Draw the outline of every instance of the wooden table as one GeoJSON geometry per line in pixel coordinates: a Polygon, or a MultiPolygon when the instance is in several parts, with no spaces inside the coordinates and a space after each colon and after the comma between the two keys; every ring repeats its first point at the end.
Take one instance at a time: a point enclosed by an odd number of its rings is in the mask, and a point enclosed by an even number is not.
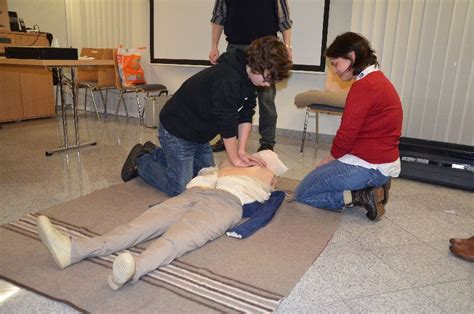
{"type": "Polygon", "coordinates": [[[59,75],[58,87],[60,88],[61,102],[62,116],[63,132],[64,146],[54,149],[48,150],[45,152],[46,156],[50,156],[54,153],[96,144],[98,143],[94,141],[84,143],[80,143],[79,132],[79,127],[77,111],[77,84],[75,78],[75,68],[83,66],[95,66],[114,65],[114,60],[48,60],[26,59],[22,59],[6,58],[0,57],[0,65],[27,66],[34,66],[50,68],[56,68],[59,75]],[[75,134],[75,140],[73,145],[69,145],[68,140],[67,119],[66,115],[64,94],[63,87],[63,68],[71,68],[72,98],[73,120],[75,134]]]}

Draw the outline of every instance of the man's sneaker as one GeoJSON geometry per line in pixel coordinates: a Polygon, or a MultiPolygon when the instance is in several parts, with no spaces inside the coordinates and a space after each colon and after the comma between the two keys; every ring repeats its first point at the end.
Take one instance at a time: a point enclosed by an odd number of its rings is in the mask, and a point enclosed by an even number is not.
{"type": "Polygon", "coordinates": [[[273,149],[274,145],[263,143],[262,143],[258,149],[257,152],[259,152],[263,150],[269,150],[273,151],[273,149]]]}
{"type": "Polygon", "coordinates": [[[112,268],[112,273],[108,277],[108,283],[110,288],[114,290],[118,290],[132,278],[135,273],[135,261],[133,257],[130,253],[126,252],[121,254],[114,260],[112,268]]]}
{"type": "Polygon", "coordinates": [[[221,137],[215,144],[211,145],[212,151],[215,152],[220,152],[225,150],[225,146],[223,141],[221,137]]]}
{"type": "Polygon", "coordinates": [[[127,158],[122,168],[121,175],[122,180],[125,182],[129,181],[134,178],[138,176],[137,162],[138,158],[142,156],[145,152],[146,153],[144,149],[142,144],[136,144],[131,150],[129,153],[127,158]]]}
{"type": "Polygon", "coordinates": [[[143,148],[146,152],[147,154],[151,154],[151,152],[157,148],[157,145],[156,145],[150,141],[148,141],[143,144],[143,148]]]}
{"type": "Polygon", "coordinates": [[[383,216],[385,212],[384,195],[384,191],[382,187],[373,187],[365,189],[362,190],[352,191],[352,202],[354,206],[361,206],[367,210],[367,216],[370,220],[374,220],[378,219],[383,216]]]}

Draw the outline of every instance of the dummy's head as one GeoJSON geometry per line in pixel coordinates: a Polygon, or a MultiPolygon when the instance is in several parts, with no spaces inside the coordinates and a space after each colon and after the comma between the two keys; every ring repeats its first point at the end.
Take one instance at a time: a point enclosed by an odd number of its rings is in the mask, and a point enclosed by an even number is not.
{"type": "Polygon", "coordinates": [[[276,176],[280,176],[285,173],[288,169],[284,163],[279,159],[277,154],[270,150],[263,150],[253,154],[252,155],[259,157],[264,160],[267,165],[266,168],[273,172],[276,176]]]}

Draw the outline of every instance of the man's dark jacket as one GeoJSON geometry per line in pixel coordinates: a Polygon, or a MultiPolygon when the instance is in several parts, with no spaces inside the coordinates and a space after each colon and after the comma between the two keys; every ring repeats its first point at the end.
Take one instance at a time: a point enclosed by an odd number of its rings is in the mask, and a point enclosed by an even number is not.
{"type": "Polygon", "coordinates": [[[249,79],[246,70],[246,55],[242,50],[221,54],[217,64],[194,75],[183,83],[179,89],[165,105],[160,114],[160,121],[166,130],[176,137],[198,143],[207,143],[219,134],[224,138],[237,136],[239,123],[251,122],[256,104],[256,88],[249,79]]]}

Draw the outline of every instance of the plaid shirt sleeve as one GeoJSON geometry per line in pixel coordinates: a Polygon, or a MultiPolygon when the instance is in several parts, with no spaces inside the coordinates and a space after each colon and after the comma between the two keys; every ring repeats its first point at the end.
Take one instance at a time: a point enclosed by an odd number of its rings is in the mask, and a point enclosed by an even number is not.
{"type": "Polygon", "coordinates": [[[226,16],[227,12],[227,8],[225,2],[225,0],[216,0],[215,2],[211,20],[211,23],[217,24],[223,26],[225,23],[226,16]]]}
{"type": "Polygon", "coordinates": [[[278,19],[279,23],[278,25],[279,29],[282,32],[291,29],[293,22],[290,17],[290,11],[287,0],[276,0],[277,2],[278,19]]]}

